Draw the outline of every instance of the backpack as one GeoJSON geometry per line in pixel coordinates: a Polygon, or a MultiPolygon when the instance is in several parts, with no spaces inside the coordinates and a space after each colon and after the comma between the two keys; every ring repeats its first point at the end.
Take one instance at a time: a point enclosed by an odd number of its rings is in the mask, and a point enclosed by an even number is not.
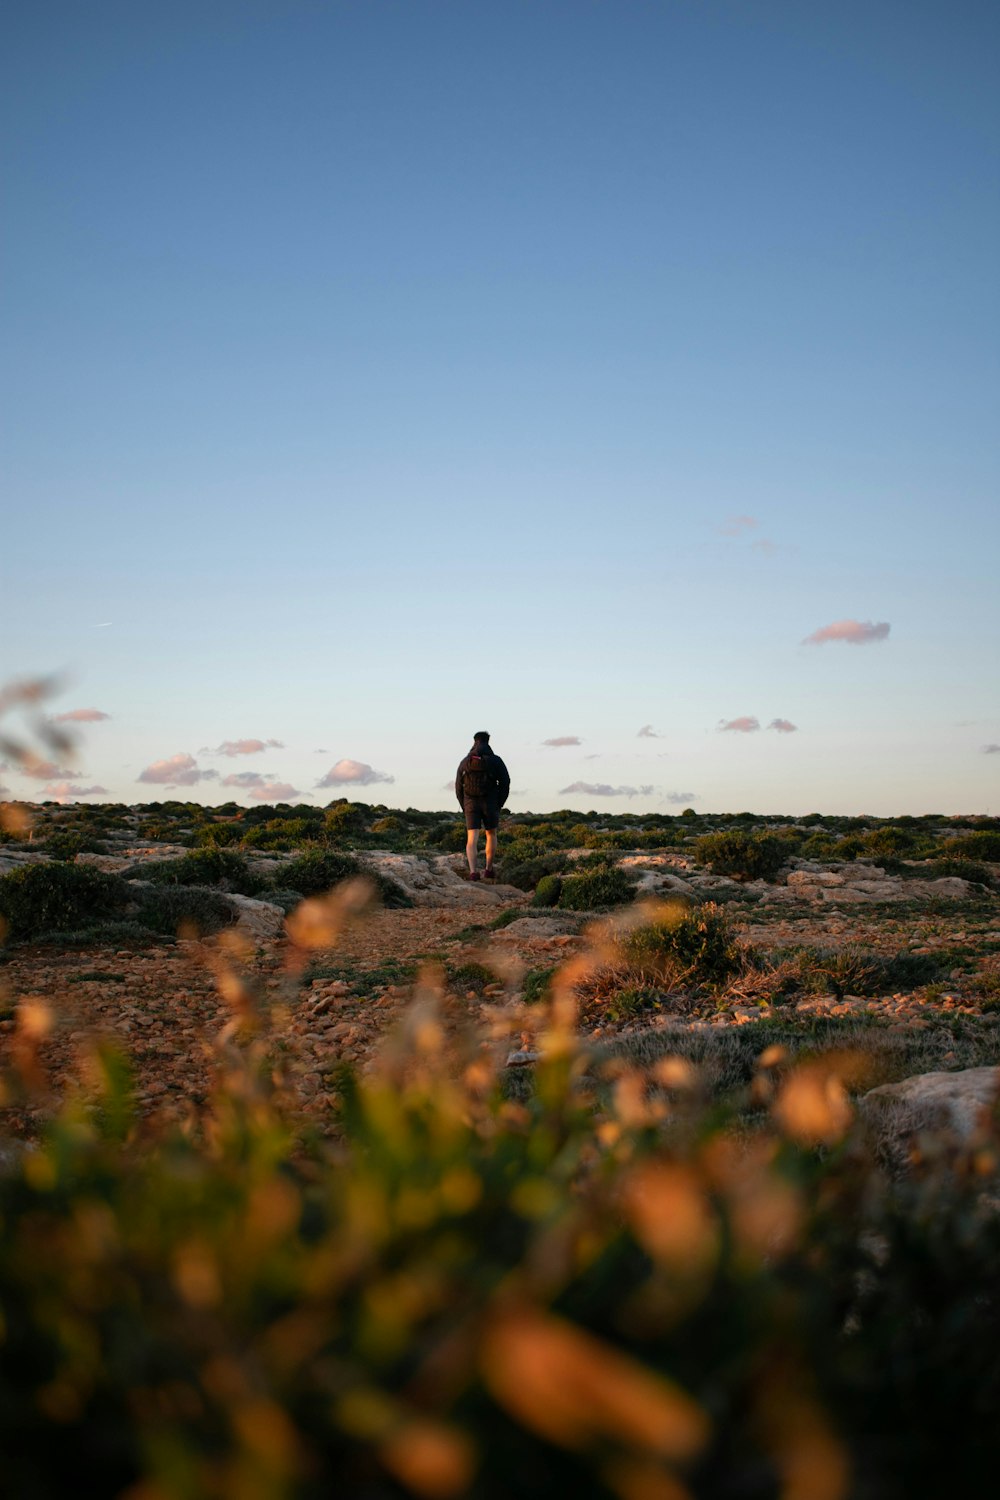
{"type": "Polygon", "coordinates": [[[466,798],[477,799],[486,798],[495,788],[496,778],[489,764],[490,757],[470,753],[463,778],[463,791],[466,798]]]}

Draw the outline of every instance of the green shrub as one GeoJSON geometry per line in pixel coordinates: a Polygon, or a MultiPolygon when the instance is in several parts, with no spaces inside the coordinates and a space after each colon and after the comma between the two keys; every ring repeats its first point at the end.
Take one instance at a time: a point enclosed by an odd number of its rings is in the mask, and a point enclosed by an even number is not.
{"type": "Polygon", "coordinates": [[[106,853],[107,843],[84,832],[72,831],[51,833],[45,838],[43,851],[49,858],[72,861],[81,853],[106,853]]]}
{"type": "Polygon", "coordinates": [[[241,843],[247,831],[243,824],[226,822],[208,824],[199,829],[196,835],[196,845],[200,847],[230,847],[241,843]]]}
{"type": "Polygon", "coordinates": [[[789,851],[786,842],[776,835],[735,829],[701,836],[693,843],[696,858],[714,873],[740,880],[772,880],[788,859],[789,851]]]}
{"type": "Polygon", "coordinates": [[[197,849],[176,859],[146,861],[130,867],[125,873],[127,877],[166,886],[212,886],[250,896],[257,896],[267,883],[251,870],[245,856],[228,849],[207,847],[197,849]]]}
{"type": "Polygon", "coordinates": [[[284,887],[299,892],[304,896],[311,896],[325,893],[341,882],[361,873],[361,865],[357,858],[350,854],[332,851],[317,851],[308,853],[283,865],[280,871],[280,878],[284,887]]]}
{"type": "Polygon", "coordinates": [[[132,897],[129,885],[121,877],[99,871],[89,866],[54,862],[34,864],[0,878],[0,913],[8,925],[10,938],[24,940],[40,933],[82,928],[120,915],[132,897]]]}
{"type": "Polygon", "coordinates": [[[489,967],[478,962],[470,961],[457,966],[448,966],[446,972],[449,983],[456,990],[466,992],[470,990],[481,996],[488,987],[497,984],[497,974],[489,967]]]}
{"type": "Polygon", "coordinates": [[[860,841],[863,854],[867,857],[876,861],[894,860],[912,854],[917,846],[917,839],[910,831],[890,825],[873,829],[863,835],[860,841]]]}
{"type": "Polygon", "coordinates": [[[606,865],[578,875],[568,875],[563,878],[557,905],[564,910],[586,911],[606,909],[625,904],[634,899],[636,878],[615,867],[606,865]]]}
{"type": "Polygon", "coordinates": [[[549,966],[536,968],[528,971],[523,980],[521,998],[525,1004],[539,1004],[548,999],[552,980],[557,970],[557,966],[549,966]]]}
{"type": "Polygon", "coordinates": [[[861,996],[908,991],[922,985],[932,983],[941,976],[944,965],[943,955],[901,953],[894,955],[886,955],[855,945],[835,949],[807,948],[795,951],[801,982],[805,988],[838,996],[853,994],[861,996]]]}
{"type": "Polygon", "coordinates": [[[354,876],[363,875],[374,883],[383,904],[388,907],[399,908],[412,906],[412,902],[401,886],[390,878],[367,866],[353,855],[337,851],[328,850],[308,853],[282,866],[279,874],[284,888],[299,892],[304,896],[322,895],[341,882],[354,876]]]}
{"type": "Polygon", "coordinates": [[[956,856],[991,862],[1000,862],[1000,831],[982,829],[962,834],[948,840],[944,846],[947,856],[956,856]]]}
{"type": "Polygon", "coordinates": [[[370,833],[377,834],[406,832],[406,824],[399,818],[394,815],[388,815],[373,822],[370,829],[370,833]]]}
{"type": "Polygon", "coordinates": [[[730,922],[716,905],[710,902],[692,909],[673,902],[664,915],[626,934],[621,942],[622,954],[632,974],[643,981],[674,985],[687,984],[722,985],[744,965],[745,955],[737,943],[730,922]]]}
{"type": "Polygon", "coordinates": [[[563,883],[562,878],[556,873],[542,876],[535,889],[532,905],[538,907],[555,907],[559,901],[563,883]]]}
{"type": "Polygon", "coordinates": [[[992,884],[992,876],[990,870],[984,865],[970,859],[943,857],[927,861],[917,866],[909,866],[905,872],[911,876],[934,879],[945,877],[957,877],[973,883],[988,886],[992,884]]]}
{"type": "Polygon", "coordinates": [[[137,922],[151,931],[169,936],[190,934],[202,937],[213,934],[238,921],[238,910],[220,891],[206,887],[164,885],[140,891],[137,922]]]}
{"type": "Polygon", "coordinates": [[[537,885],[545,876],[558,874],[567,868],[569,861],[564,853],[558,852],[536,855],[520,861],[514,859],[509,849],[503,856],[503,878],[505,883],[525,891],[533,891],[537,885]]]}

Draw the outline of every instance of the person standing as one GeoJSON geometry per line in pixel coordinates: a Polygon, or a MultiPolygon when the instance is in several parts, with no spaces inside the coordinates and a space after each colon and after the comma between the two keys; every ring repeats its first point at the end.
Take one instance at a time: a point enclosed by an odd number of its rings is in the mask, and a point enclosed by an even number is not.
{"type": "Polygon", "coordinates": [[[484,829],[486,836],[486,864],[482,878],[494,881],[500,808],[506,803],[510,788],[510,778],[503,760],[491,750],[489,732],[477,731],[470,751],[459,764],[455,784],[456,796],[463,809],[467,831],[466,851],[470,880],[477,881],[481,878],[477,869],[479,829],[484,829]]]}

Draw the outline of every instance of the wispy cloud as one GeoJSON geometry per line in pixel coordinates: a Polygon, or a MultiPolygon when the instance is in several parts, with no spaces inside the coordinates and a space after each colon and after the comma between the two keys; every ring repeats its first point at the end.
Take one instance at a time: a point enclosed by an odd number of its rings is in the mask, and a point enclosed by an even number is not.
{"type": "Polygon", "coordinates": [[[692,792],[684,791],[679,792],[669,792],[666,796],[666,801],[673,805],[688,805],[694,801],[699,800],[698,795],[692,792]]]}
{"type": "Polygon", "coordinates": [[[720,721],[717,727],[720,732],[752,733],[760,729],[759,720],[754,716],[741,716],[729,721],[720,721]]]}
{"type": "Polygon", "coordinates": [[[1000,753],[1000,744],[995,743],[991,743],[983,746],[983,754],[996,754],[1000,753]]]}
{"type": "Polygon", "coordinates": [[[248,794],[252,800],[266,803],[298,801],[304,794],[289,783],[277,781],[266,781],[251,790],[248,794]]]}
{"type": "Polygon", "coordinates": [[[652,725],[648,724],[642,727],[638,732],[637,737],[644,738],[650,738],[657,739],[663,737],[653,731],[652,725]]]}
{"type": "Polygon", "coordinates": [[[153,763],[144,769],[137,778],[137,782],[169,786],[191,786],[205,780],[213,780],[218,778],[218,771],[200,769],[191,754],[180,752],[173,756],[153,763]]]}
{"type": "Polygon", "coordinates": [[[29,753],[17,768],[22,774],[35,779],[48,781],[58,777],[64,780],[77,780],[81,778],[82,773],[59,766],[53,762],[29,753]]]}
{"type": "Polygon", "coordinates": [[[738,537],[756,529],[759,523],[755,517],[743,514],[729,516],[717,529],[722,536],[738,537]]]}
{"type": "Polygon", "coordinates": [[[64,802],[84,797],[99,795],[107,795],[108,789],[99,785],[88,787],[79,787],[71,785],[68,781],[64,780],[54,784],[49,784],[42,788],[41,796],[46,799],[60,802],[64,802]]]}
{"type": "Polygon", "coordinates": [[[761,537],[754,540],[751,544],[751,550],[758,552],[763,555],[768,556],[772,556],[780,550],[777,544],[766,537],[761,537]]]}
{"type": "Polygon", "coordinates": [[[237,740],[228,740],[223,742],[213,750],[203,749],[201,753],[217,754],[232,757],[261,753],[269,748],[284,748],[283,743],[275,739],[264,740],[252,738],[237,740]]]}
{"type": "Polygon", "coordinates": [[[566,787],[560,789],[558,795],[567,795],[582,794],[600,797],[626,797],[630,798],[640,795],[649,796],[655,791],[653,785],[645,785],[638,787],[622,785],[616,787],[609,784],[578,781],[566,787]]]}
{"type": "Polygon", "coordinates": [[[582,742],[578,736],[571,736],[558,736],[544,740],[542,744],[547,747],[556,748],[579,746],[582,742]]]}
{"type": "Polygon", "coordinates": [[[227,788],[249,789],[263,785],[268,778],[267,774],[258,772],[244,772],[240,773],[232,773],[222,778],[221,785],[227,788]]]}
{"type": "Polygon", "coordinates": [[[864,622],[851,619],[834,622],[818,629],[805,638],[801,644],[821,645],[825,643],[842,641],[848,644],[861,645],[884,640],[890,635],[890,622],[864,622]]]}
{"type": "Polygon", "coordinates": [[[798,728],[795,724],[788,720],[783,718],[775,718],[768,724],[767,728],[783,734],[787,734],[797,732],[798,728]]]}
{"type": "Polygon", "coordinates": [[[391,784],[395,780],[394,776],[375,770],[371,765],[345,758],[338,761],[316,785],[321,788],[353,784],[368,785],[379,783],[391,784]]]}
{"type": "Polygon", "coordinates": [[[107,713],[95,708],[78,708],[54,716],[52,722],[59,723],[69,723],[73,722],[82,723],[96,722],[108,720],[112,717],[107,713]]]}

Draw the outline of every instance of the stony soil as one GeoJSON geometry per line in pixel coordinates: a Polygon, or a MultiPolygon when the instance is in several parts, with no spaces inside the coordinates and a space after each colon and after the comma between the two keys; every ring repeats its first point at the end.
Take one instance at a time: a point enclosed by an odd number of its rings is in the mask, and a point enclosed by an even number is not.
{"type": "MultiPolygon", "coordinates": [[[[336,1074],[342,1062],[364,1069],[412,1002],[415,978],[436,986],[448,974],[447,1024],[454,1029],[491,1014],[495,1031],[508,1027],[500,1042],[514,1050],[531,1044],[531,1015],[517,1002],[525,973],[551,967],[587,946],[587,921],[567,912],[525,916],[496,931],[487,925],[501,910],[527,906],[527,897],[510,887],[465,886],[466,895],[402,910],[382,910],[356,922],[334,951],[306,960],[283,938],[258,943],[237,958],[217,941],[189,941],[138,950],[25,948],[10,949],[0,970],[0,1067],[17,1048],[17,1005],[39,1000],[52,1028],[38,1046],[39,1085],[32,1097],[10,1097],[0,1119],[0,1133],[31,1138],[49,1113],[77,1086],[95,1037],[111,1038],[128,1056],[134,1071],[137,1108],[143,1117],[187,1117],[209,1097],[218,1057],[217,1041],[246,999],[272,1015],[274,1053],[291,1082],[300,1110],[321,1124],[337,1110],[336,1074]],[[476,973],[453,973],[470,964],[487,964],[495,978],[476,973]],[[247,977],[241,988],[223,976],[237,971],[247,977]]],[[[585,1009],[586,1033],[599,1038],[669,1025],[732,1026],[765,1016],[879,1014],[901,1028],[927,1027],[949,1013],[978,1014],[1000,1003],[1000,901],[979,891],[973,899],[928,899],[840,907],[807,899],[734,903],[730,910],[742,936],[763,954],[798,944],[830,950],[856,945],[884,954],[944,952],[947,982],[878,997],[788,995],[778,1007],[733,992],[726,997],[666,996],[658,1008],[620,1023],[585,1009]]]]}

